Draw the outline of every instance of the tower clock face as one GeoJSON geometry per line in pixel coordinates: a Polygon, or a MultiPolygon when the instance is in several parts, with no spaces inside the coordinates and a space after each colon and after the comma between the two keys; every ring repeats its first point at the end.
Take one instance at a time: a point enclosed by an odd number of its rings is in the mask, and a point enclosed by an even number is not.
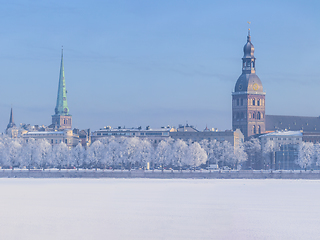
{"type": "Polygon", "coordinates": [[[257,91],[259,87],[257,83],[253,84],[253,90],[257,91]]]}

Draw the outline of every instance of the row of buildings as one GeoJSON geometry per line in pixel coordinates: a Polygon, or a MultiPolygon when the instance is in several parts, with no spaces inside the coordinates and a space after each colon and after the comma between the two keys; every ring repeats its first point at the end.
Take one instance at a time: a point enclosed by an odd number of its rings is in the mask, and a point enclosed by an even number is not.
{"type": "Polygon", "coordinates": [[[70,115],[67,100],[67,94],[65,76],[64,71],[63,52],[62,53],[56,106],[52,118],[52,123],[48,126],[39,126],[37,125],[33,126],[21,124],[18,128],[14,122],[13,111],[11,108],[9,124],[7,125],[6,134],[13,138],[22,138],[26,143],[30,138],[37,139],[46,139],[53,145],[62,143],[63,141],[70,149],[80,143],[85,147],[87,147],[93,142],[102,138],[111,137],[128,137],[149,138],[155,145],[160,141],[170,137],[174,139],[180,139],[185,140],[200,141],[204,139],[222,141],[228,141],[235,147],[244,141],[244,137],[240,130],[235,130],[219,131],[215,129],[210,129],[206,128],[204,131],[200,131],[190,125],[182,126],[182,125],[177,128],[169,127],[162,127],[158,129],[153,129],[148,126],[144,129],[140,127],[136,128],[123,128],[119,127],[114,129],[110,127],[105,127],[91,133],[90,129],[84,130],[72,129],[72,115],[70,115]]]}
{"type": "Polygon", "coordinates": [[[69,113],[67,101],[67,94],[65,77],[64,72],[63,51],[61,57],[60,73],[56,105],[52,119],[52,123],[48,126],[36,126],[22,125],[17,127],[14,122],[13,113],[11,108],[10,120],[5,133],[14,138],[19,137],[23,138],[27,142],[29,138],[39,139],[46,139],[53,145],[63,142],[70,148],[80,143],[86,147],[93,142],[102,138],[111,137],[131,137],[148,138],[155,144],[164,139],[168,138],[197,141],[200,141],[204,139],[222,141],[228,141],[235,147],[241,143],[253,137],[260,137],[263,149],[265,143],[269,140],[276,142],[279,157],[287,154],[291,157],[285,157],[290,163],[284,163],[283,168],[290,165],[297,156],[297,146],[303,141],[320,142],[320,117],[287,116],[269,115],[265,113],[266,99],[266,94],[263,90],[263,86],[260,79],[256,74],[256,59],[254,56],[254,47],[251,41],[250,29],[249,29],[246,43],[243,49],[244,54],[242,60],[242,73],[236,82],[234,90],[232,94],[232,130],[221,131],[206,128],[202,132],[187,124],[184,126],[180,125],[178,128],[168,127],[162,127],[158,129],[153,129],[149,127],[144,128],[117,128],[105,127],[96,131],[72,129],[72,117],[69,113]],[[291,153],[283,153],[286,151],[291,153]]]}

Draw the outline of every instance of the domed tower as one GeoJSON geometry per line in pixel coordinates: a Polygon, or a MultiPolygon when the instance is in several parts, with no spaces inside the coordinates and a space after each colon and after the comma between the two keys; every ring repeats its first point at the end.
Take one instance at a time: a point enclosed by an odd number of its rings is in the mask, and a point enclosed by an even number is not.
{"type": "Polygon", "coordinates": [[[234,91],[232,94],[232,126],[233,130],[240,129],[243,134],[245,138],[247,138],[253,135],[258,134],[265,132],[265,95],[262,84],[259,78],[255,72],[255,66],[254,47],[251,42],[250,29],[249,29],[247,38],[247,42],[244,47],[244,55],[242,59],[242,73],[238,79],[236,83],[234,91]]]}

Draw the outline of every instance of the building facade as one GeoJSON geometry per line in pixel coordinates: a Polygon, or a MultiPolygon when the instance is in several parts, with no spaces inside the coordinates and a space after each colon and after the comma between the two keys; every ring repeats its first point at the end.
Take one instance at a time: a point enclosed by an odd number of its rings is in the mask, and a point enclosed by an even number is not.
{"type": "Polygon", "coordinates": [[[251,42],[250,29],[249,29],[247,38],[247,42],[244,47],[244,55],[242,59],[242,73],[238,79],[236,83],[234,91],[232,94],[232,130],[240,129],[246,139],[251,136],[256,134],[260,134],[265,132],[265,92],[263,92],[263,87],[260,79],[256,74],[256,59],[254,56],[254,47],[251,42]]]}
{"type": "Polygon", "coordinates": [[[174,131],[174,129],[170,127],[166,127],[158,129],[153,129],[149,127],[146,127],[146,129],[142,129],[141,127],[137,128],[123,128],[119,127],[114,129],[108,126],[97,131],[92,132],[91,139],[92,143],[93,142],[97,140],[101,140],[102,138],[119,137],[130,137],[147,138],[156,144],[160,141],[169,138],[171,130],[172,131],[174,131]]]}
{"type": "Polygon", "coordinates": [[[289,170],[300,169],[296,162],[298,158],[299,149],[299,145],[303,142],[303,133],[300,131],[277,131],[266,134],[260,136],[262,152],[264,153],[267,160],[266,165],[267,163],[266,169],[273,169],[278,170],[280,169],[285,170],[289,170]]]}
{"type": "Polygon", "coordinates": [[[193,142],[199,142],[205,139],[210,141],[211,140],[215,140],[221,142],[226,141],[230,142],[232,146],[236,147],[240,145],[240,144],[244,142],[244,136],[240,130],[236,129],[235,131],[229,130],[223,131],[219,131],[214,129],[210,129],[212,130],[206,128],[204,131],[200,131],[191,126],[181,126],[175,131],[170,132],[170,136],[174,139],[180,139],[186,141],[190,140],[193,142]]]}

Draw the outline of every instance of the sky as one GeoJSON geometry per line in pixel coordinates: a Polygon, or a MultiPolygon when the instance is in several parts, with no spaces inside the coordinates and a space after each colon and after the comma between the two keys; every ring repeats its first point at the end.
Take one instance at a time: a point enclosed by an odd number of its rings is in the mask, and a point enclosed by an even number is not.
{"type": "Polygon", "coordinates": [[[62,45],[64,50],[64,64],[68,103],[74,128],[97,130],[106,126],[117,127],[145,127],[158,128],[162,126],[176,126],[187,123],[203,130],[206,126],[222,130],[231,129],[231,96],[236,82],[241,73],[241,60],[250,20],[252,42],[255,47],[256,72],[262,82],[266,97],[266,114],[308,116],[319,116],[320,62],[320,16],[318,12],[320,5],[319,1],[225,1],[203,0],[199,1],[177,0],[152,1],[144,0],[126,0],[112,1],[107,0],[75,1],[21,0],[1,1],[0,16],[1,21],[0,36],[0,132],[4,131],[9,121],[9,113],[12,105],[16,124],[25,123],[33,125],[49,125],[55,108],[58,86],[62,45]]]}

